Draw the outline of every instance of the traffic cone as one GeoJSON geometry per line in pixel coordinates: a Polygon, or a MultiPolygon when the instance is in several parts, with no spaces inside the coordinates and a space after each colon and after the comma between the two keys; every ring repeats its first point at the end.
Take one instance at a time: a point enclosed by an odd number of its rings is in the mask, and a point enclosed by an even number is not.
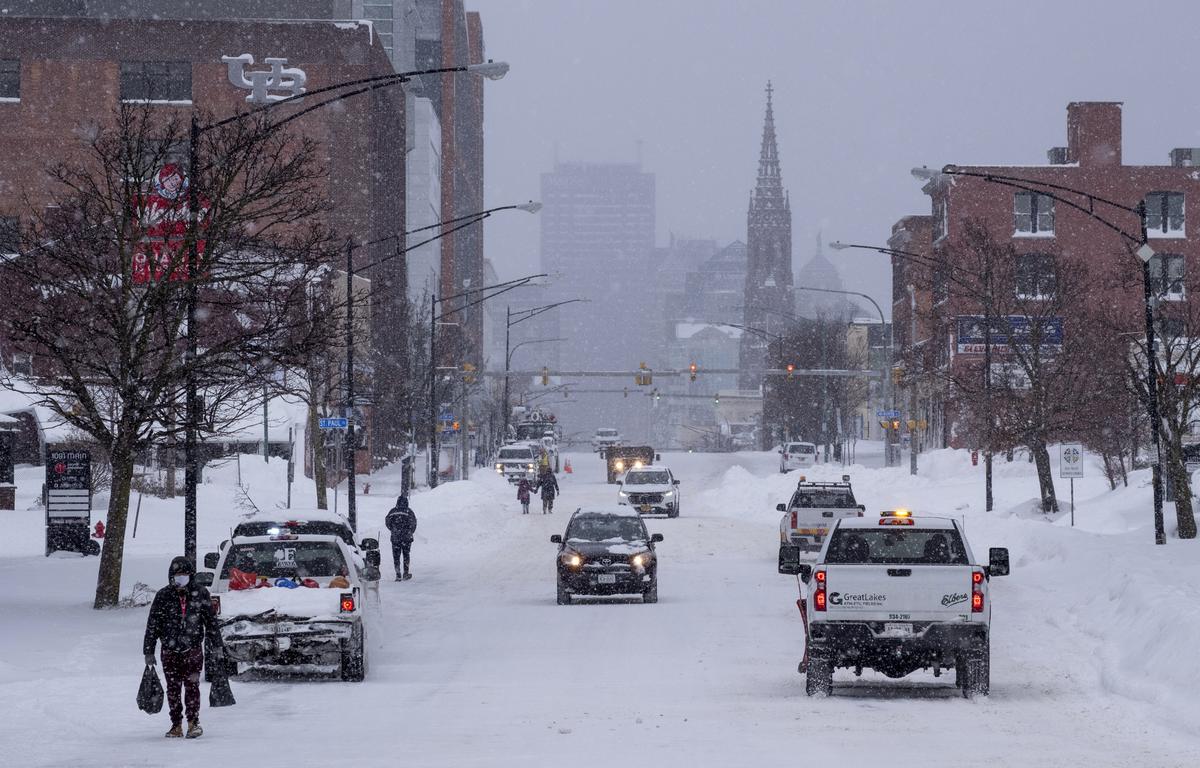
{"type": "Polygon", "coordinates": [[[563,470],[565,473],[569,474],[573,473],[572,467],[569,459],[566,459],[563,470]]]}

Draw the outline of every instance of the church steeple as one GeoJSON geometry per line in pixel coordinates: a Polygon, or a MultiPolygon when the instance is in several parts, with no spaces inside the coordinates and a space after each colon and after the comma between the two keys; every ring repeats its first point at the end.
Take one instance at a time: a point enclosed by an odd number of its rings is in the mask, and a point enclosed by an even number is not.
{"type": "Polygon", "coordinates": [[[757,182],[752,201],[753,205],[769,208],[779,208],[787,205],[783,189],[773,111],[773,86],[769,80],[766,87],[766,106],[761,143],[757,182]]]}

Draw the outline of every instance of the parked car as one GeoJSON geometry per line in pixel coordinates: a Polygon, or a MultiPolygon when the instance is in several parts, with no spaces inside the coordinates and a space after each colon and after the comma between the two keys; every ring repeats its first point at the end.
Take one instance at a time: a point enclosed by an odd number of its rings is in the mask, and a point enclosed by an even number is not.
{"type": "Polygon", "coordinates": [[[556,560],[558,605],[568,605],[575,595],[640,595],[645,603],[656,603],[658,598],[658,559],[655,545],[663,541],[662,534],[649,534],[638,513],[626,507],[580,508],[571,516],[564,534],[551,536],[551,542],[559,545],[556,560]]]}
{"type": "Polygon", "coordinates": [[[803,469],[811,467],[816,463],[816,447],[813,443],[805,442],[790,442],[785,444],[779,449],[780,457],[780,472],[785,473],[797,469],[803,469]]]}
{"type": "Polygon", "coordinates": [[[671,518],[679,517],[680,511],[680,481],[674,477],[670,469],[660,465],[628,470],[621,480],[618,496],[619,504],[628,505],[642,514],[664,514],[671,518]]]}
{"type": "Polygon", "coordinates": [[[307,534],[284,532],[261,536],[234,536],[223,551],[205,554],[206,570],[197,575],[210,588],[222,635],[230,675],[251,669],[283,670],[307,673],[339,673],[343,681],[362,681],[368,665],[366,638],[374,611],[368,609],[367,602],[373,602],[377,611],[380,552],[371,548],[364,557],[337,535],[307,534]]]}

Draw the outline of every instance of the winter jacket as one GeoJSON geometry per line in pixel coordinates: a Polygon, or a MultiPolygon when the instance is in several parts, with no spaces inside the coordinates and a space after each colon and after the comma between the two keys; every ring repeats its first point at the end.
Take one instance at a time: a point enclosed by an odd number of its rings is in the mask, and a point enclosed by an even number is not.
{"type": "Polygon", "coordinates": [[[206,588],[194,583],[189,583],[182,591],[173,584],[164,587],[157,592],[151,604],[143,644],[143,655],[150,655],[154,653],[156,642],[161,641],[163,649],[177,653],[202,648],[206,637],[210,645],[221,648],[221,637],[215,614],[212,609],[210,594],[206,588]]]}
{"type": "Polygon", "coordinates": [[[538,483],[542,500],[552,500],[559,494],[560,490],[555,476],[548,472],[540,476],[538,483]]]}
{"type": "Polygon", "coordinates": [[[518,484],[517,491],[517,498],[520,503],[525,504],[530,501],[531,492],[533,488],[530,482],[526,479],[521,479],[518,484]]]}
{"type": "Polygon", "coordinates": [[[417,519],[414,512],[406,505],[402,507],[398,505],[390,510],[385,518],[385,524],[393,539],[404,542],[412,542],[417,526],[417,519]]]}

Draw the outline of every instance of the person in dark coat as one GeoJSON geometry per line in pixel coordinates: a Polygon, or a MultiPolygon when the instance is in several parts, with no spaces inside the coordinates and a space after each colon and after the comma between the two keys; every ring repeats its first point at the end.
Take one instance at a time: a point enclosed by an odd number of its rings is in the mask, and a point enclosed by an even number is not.
{"type": "Polygon", "coordinates": [[[385,518],[385,525],[389,531],[390,535],[397,581],[411,579],[410,566],[411,548],[417,524],[416,516],[409,506],[407,496],[401,495],[397,500],[396,504],[387,514],[385,518]]]}
{"type": "Polygon", "coordinates": [[[151,604],[144,637],[143,649],[146,665],[156,665],[154,650],[157,643],[161,642],[161,655],[172,727],[165,736],[174,738],[183,737],[182,724],[185,703],[188,721],[187,738],[197,738],[204,733],[199,723],[200,695],[199,683],[204,661],[205,639],[214,650],[212,659],[219,660],[224,656],[220,632],[207,588],[194,582],[195,569],[190,559],[178,555],[171,562],[169,568],[169,584],[157,592],[151,604]]]}
{"type": "Polygon", "coordinates": [[[519,481],[517,488],[517,497],[522,506],[523,514],[528,514],[531,495],[533,489],[533,485],[527,477],[522,477],[519,481]]]}
{"type": "Polygon", "coordinates": [[[552,513],[554,500],[560,491],[557,481],[554,475],[550,470],[548,464],[542,467],[537,484],[537,488],[540,492],[541,497],[543,504],[543,514],[552,513]]]}

